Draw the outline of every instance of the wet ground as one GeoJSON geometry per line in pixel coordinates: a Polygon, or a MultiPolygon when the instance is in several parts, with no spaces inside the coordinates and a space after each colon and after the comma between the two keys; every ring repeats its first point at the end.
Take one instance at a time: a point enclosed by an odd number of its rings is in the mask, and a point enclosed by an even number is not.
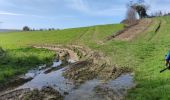
{"type": "Polygon", "coordinates": [[[122,99],[122,97],[126,94],[126,90],[127,90],[133,87],[134,85],[133,80],[133,76],[130,74],[126,74],[124,75],[123,75],[119,77],[115,80],[111,80],[107,82],[103,82],[102,80],[98,80],[96,79],[88,81],[76,89],[73,89],[70,93],[69,91],[69,95],[65,96],[65,100],[117,100],[122,99]]]}
{"type": "MultiPolygon", "coordinates": [[[[35,89],[35,88],[40,89],[45,86],[50,86],[56,89],[61,93],[64,94],[64,92],[67,92],[73,88],[73,83],[70,81],[64,78],[62,74],[63,74],[63,73],[66,69],[67,68],[69,67],[67,66],[63,67],[58,64],[61,63],[59,62],[60,63],[55,62],[53,63],[56,65],[57,65],[59,66],[54,66],[54,65],[50,68],[45,69],[40,71],[38,71],[38,75],[35,76],[32,80],[17,88],[18,89],[28,88],[35,89]],[[50,72],[47,71],[51,70],[50,71],[50,72]]],[[[37,73],[36,71],[35,73],[37,73]]]]}
{"type": "MultiPolygon", "coordinates": [[[[65,100],[117,100],[122,99],[124,95],[125,95],[127,90],[131,88],[135,85],[133,81],[133,75],[129,74],[124,74],[117,78],[117,79],[104,82],[103,80],[95,79],[87,81],[79,86],[75,86],[73,81],[69,80],[64,78],[63,73],[69,68],[69,64],[68,66],[62,66],[61,67],[62,63],[61,61],[57,62],[54,62],[52,66],[50,67],[46,67],[46,65],[43,65],[36,69],[31,70],[20,78],[22,78],[28,79],[26,78],[32,78],[32,80],[28,82],[9,91],[4,91],[4,92],[0,94],[0,100],[3,98],[3,100],[8,100],[7,97],[10,98],[8,97],[12,98],[9,100],[16,100],[16,95],[23,98],[23,96],[30,95],[34,95],[34,93],[42,94],[41,90],[45,88],[44,87],[49,87],[49,86],[53,89],[59,92],[59,97],[65,100]],[[65,98],[62,98],[60,95],[61,95],[65,98]],[[29,91],[34,90],[31,92],[29,91]]],[[[55,95],[51,97],[56,97],[56,95],[55,95]]],[[[49,100],[47,99],[41,99],[44,100],[49,100]]],[[[54,91],[52,90],[53,92],[51,93],[54,93],[54,91]]],[[[23,99],[19,99],[17,100],[21,100],[23,99]]],[[[46,89],[49,90],[48,88],[46,89]]]]}

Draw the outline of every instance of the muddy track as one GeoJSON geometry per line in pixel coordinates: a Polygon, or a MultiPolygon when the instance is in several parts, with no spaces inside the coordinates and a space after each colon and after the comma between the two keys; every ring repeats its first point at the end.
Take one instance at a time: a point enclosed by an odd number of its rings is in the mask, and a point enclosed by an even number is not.
{"type": "Polygon", "coordinates": [[[19,89],[21,90],[17,90],[9,91],[0,95],[0,100],[8,100],[13,99],[14,100],[18,98],[19,100],[19,96],[23,95],[31,91],[30,89],[19,89]]]}
{"type": "Polygon", "coordinates": [[[77,53],[74,52],[74,51],[67,48],[64,48],[60,46],[47,46],[43,45],[45,46],[32,46],[35,48],[41,48],[48,49],[54,51],[58,54],[59,54],[60,57],[64,56],[67,52],[68,54],[70,59],[74,60],[75,62],[78,61],[79,61],[79,57],[78,57],[77,53]]]}
{"type": "Polygon", "coordinates": [[[71,59],[75,60],[76,62],[70,65],[70,68],[66,70],[66,71],[64,74],[65,77],[74,81],[78,84],[84,83],[85,81],[93,79],[97,77],[102,79],[105,80],[114,79],[118,77],[123,73],[129,72],[132,70],[126,67],[118,67],[109,63],[111,63],[110,59],[103,54],[96,51],[92,51],[91,49],[85,47],[73,45],[69,46],[63,46],[65,47],[59,46],[55,46],[45,45],[43,46],[33,46],[36,48],[43,48],[55,51],[57,52],[63,50],[67,51],[69,54],[71,59]],[[90,73],[92,74],[89,74],[90,73]]]}
{"type": "Polygon", "coordinates": [[[63,100],[63,96],[57,91],[51,87],[44,87],[40,90],[36,89],[32,90],[28,88],[24,89],[20,89],[7,92],[9,93],[5,93],[1,95],[0,96],[0,100],[57,100],[55,99],[59,100],[63,100]]]}
{"type": "Polygon", "coordinates": [[[132,40],[141,33],[147,30],[150,25],[152,22],[152,20],[150,19],[143,19],[141,20],[140,20],[138,24],[133,26],[134,27],[127,28],[119,32],[119,34],[114,37],[114,39],[119,40],[128,41],[132,40]]]}

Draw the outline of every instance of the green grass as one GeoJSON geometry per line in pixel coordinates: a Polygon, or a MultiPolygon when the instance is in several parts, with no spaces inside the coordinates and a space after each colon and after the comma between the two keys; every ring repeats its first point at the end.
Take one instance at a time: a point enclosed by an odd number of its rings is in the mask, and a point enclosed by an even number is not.
{"type": "MultiPolygon", "coordinates": [[[[7,73],[12,76],[11,74],[12,70],[7,69],[12,65],[16,63],[12,58],[15,57],[12,52],[21,48],[25,48],[31,45],[44,44],[64,44],[62,45],[71,44],[76,44],[86,46],[98,51],[103,52],[106,56],[110,58],[111,64],[115,64],[119,66],[127,66],[133,69],[135,75],[136,87],[130,90],[129,91],[126,97],[127,100],[166,100],[170,99],[170,72],[168,71],[161,74],[159,72],[164,66],[164,56],[170,48],[170,17],[161,17],[157,18],[154,18],[152,23],[148,29],[148,30],[142,33],[132,41],[130,42],[114,40],[103,43],[106,37],[124,28],[122,24],[110,25],[104,25],[88,27],[69,29],[57,31],[31,32],[24,32],[6,33],[0,34],[0,44],[5,50],[9,51],[9,55],[11,55],[11,64],[9,63],[2,66],[10,66],[4,68],[2,72],[7,73]],[[157,27],[160,20],[162,22],[160,30],[156,34],[155,31],[157,27]]],[[[45,57],[43,52],[41,56],[37,53],[42,51],[41,50],[36,52],[34,51],[28,51],[34,53],[38,59],[42,59],[45,57]]],[[[24,57],[24,54],[18,54],[23,51],[21,49],[16,57],[24,57]]],[[[0,74],[0,77],[4,76],[0,74]]],[[[2,69],[0,66],[0,70],[2,69]]],[[[50,57],[52,56],[47,56],[50,57]]],[[[18,67],[21,68],[23,67],[18,67]]],[[[16,72],[18,71],[13,71],[16,72]]]]}
{"type": "Polygon", "coordinates": [[[86,41],[87,43],[89,38],[90,40],[90,42],[96,42],[92,40],[101,40],[101,42],[104,38],[104,37],[108,36],[113,33],[123,28],[123,25],[121,24],[113,25],[115,24],[111,24],[109,25],[103,25],[88,27],[77,28],[69,29],[54,31],[37,31],[23,32],[19,32],[11,33],[13,32],[7,33],[1,33],[0,36],[0,46],[2,46],[4,48],[10,48],[8,49],[14,48],[27,47],[28,45],[41,44],[70,44],[74,43],[75,44],[76,42],[80,43],[79,39],[80,40],[82,40],[81,42],[83,45],[86,41]]]}
{"type": "Polygon", "coordinates": [[[86,28],[81,28],[77,29],[70,29],[59,31],[38,31],[22,32],[8,33],[0,34],[0,39],[1,37],[0,44],[3,48],[7,48],[12,49],[10,48],[14,48],[18,47],[16,48],[24,47],[30,44],[32,45],[35,44],[44,44],[48,43],[63,44],[69,43],[75,39],[76,39],[77,36],[82,33],[86,31],[88,29],[86,28]]]}
{"type": "Polygon", "coordinates": [[[6,82],[9,79],[16,76],[24,73],[31,68],[37,67],[38,65],[43,64],[47,64],[49,65],[52,61],[54,59],[54,55],[55,55],[53,52],[43,49],[24,48],[21,48],[17,49],[10,49],[4,52],[5,55],[1,56],[0,59],[0,83],[6,82]]]}

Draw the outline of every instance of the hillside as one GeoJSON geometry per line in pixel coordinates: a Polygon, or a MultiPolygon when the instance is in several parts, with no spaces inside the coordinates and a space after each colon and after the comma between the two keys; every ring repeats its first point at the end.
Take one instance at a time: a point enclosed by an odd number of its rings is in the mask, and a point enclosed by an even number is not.
{"type": "Polygon", "coordinates": [[[4,33],[4,35],[2,32],[0,36],[1,40],[0,45],[4,47],[5,48],[14,48],[18,46],[26,46],[30,44],[30,45],[37,44],[49,44],[47,43],[54,44],[68,44],[75,43],[78,41],[87,42],[87,40],[90,40],[91,43],[96,41],[98,40],[102,41],[105,37],[110,35],[115,32],[123,28],[123,25],[119,24],[115,25],[103,25],[88,27],[77,28],[69,29],[54,31],[39,31],[21,32],[15,32],[4,33]],[[16,44],[18,45],[15,45],[16,44]]]}
{"type": "MultiPolygon", "coordinates": [[[[132,34],[138,34],[135,36],[130,37],[130,41],[123,41],[132,35],[128,32],[121,35],[116,38],[111,39],[113,40],[106,41],[106,37],[110,36],[123,29],[123,24],[107,25],[103,25],[88,27],[69,29],[54,31],[46,31],[24,32],[18,32],[0,33],[0,45],[7,53],[11,59],[9,60],[14,60],[15,58],[24,56],[25,57],[32,59],[31,57],[37,58],[33,64],[31,59],[30,62],[32,66],[40,63],[45,61],[48,62],[54,57],[54,53],[47,50],[38,50],[34,48],[30,48],[31,46],[40,45],[65,45],[63,46],[71,45],[75,45],[84,47],[102,53],[104,57],[106,57],[109,61],[109,65],[132,69],[136,85],[133,89],[129,90],[126,99],[129,100],[148,100],[163,99],[167,100],[169,97],[170,87],[169,82],[170,84],[170,75],[169,71],[163,72],[165,73],[160,74],[159,71],[164,68],[164,55],[169,51],[170,36],[169,31],[170,33],[170,17],[157,17],[159,18],[147,19],[143,19],[148,21],[153,20],[150,22],[145,27],[129,29],[132,34]]],[[[26,69],[22,67],[26,65],[31,66],[28,64],[23,64],[19,67],[15,66],[13,69],[13,63],[16,63],[17,61],[7,65],[9,63],[4,64],[1,60],[0,65],[0,70],[2,70],[0,73],[0,81],[3,81],[16,75],[17,72],[22,73],[31,68],[27,67],[26,69]],[[17,70],[14,68],[21,68],[23,70],[17,70]]],[[[27,61],[27,59],[21,60],[21,63],[27,61]]],[[[113,68],[108,68],[109,71],[113,68]]],[[[140,27],[139,25],[135,27],[140,27]]]]}

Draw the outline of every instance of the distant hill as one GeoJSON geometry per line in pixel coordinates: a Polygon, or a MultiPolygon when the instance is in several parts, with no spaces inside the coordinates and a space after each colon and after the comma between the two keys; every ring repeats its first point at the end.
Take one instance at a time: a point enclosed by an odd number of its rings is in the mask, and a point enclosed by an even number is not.
{"type": "Polygon", "coordinates": [[[0,29],[0,32],[12,32],[16,31],[20,31],[22,30],[12,29],[0,29]]]}

